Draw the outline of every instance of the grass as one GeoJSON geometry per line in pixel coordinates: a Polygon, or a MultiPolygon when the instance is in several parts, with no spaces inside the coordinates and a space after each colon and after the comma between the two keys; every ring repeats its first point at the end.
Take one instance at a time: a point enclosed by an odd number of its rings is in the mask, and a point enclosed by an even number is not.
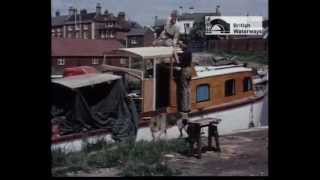
{"type": "Polygon", "coordinates": [[[87,171],[92,169],[118,167],[121,171],[120,176],[169,176],[181,174],[181,171],[169,168],[162,156],[168,153],[186,153],[188,150],[188,146],[184,139],[174,139],[172,140],[161,140],[154,142],[140,141],[133,143],[117,143],[109,144],[102,140],[98,141],[93,144],[86,143],[83,149],[79,152],[73,152],[65,153],[60,150],[56,150],[52,151],[52,164],[53,170],[52,172],[53,176],[64,176],[69,172],[73,172],[81,170],[87,171]]]}

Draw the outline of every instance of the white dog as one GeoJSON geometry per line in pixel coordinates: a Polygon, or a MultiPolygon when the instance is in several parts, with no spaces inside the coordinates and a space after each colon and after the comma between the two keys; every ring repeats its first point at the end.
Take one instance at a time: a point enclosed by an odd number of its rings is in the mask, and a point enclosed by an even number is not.
{"type": "Polygon", "coordinates": [[[180,133],[180,137],[183,137],[183,131],[187,134],[189,133],[187,132],[188,126],[188,120],[183,118],[179,119],[177,122],[177,126],[179,130],[180,133]]]}
{"type": "Polygon", "coordinates": [[[150,128],[153,140],[155,140],[160,139],[163,134],[166,138],[167,132],[167,118],[165,113],[161,113],[151,118],[150,124],[150,128]]]}

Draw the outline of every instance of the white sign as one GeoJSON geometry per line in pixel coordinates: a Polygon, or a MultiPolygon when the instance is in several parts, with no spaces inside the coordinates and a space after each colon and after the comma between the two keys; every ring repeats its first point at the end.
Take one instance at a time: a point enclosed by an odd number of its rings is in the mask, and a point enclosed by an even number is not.
{"type": "Polygon", "coordinates": [[[206,16],[205,19],[206,30],[205,34],[208,35],[262,35],[263,31],[263,28],[262,23],[263,19],[262,16],[206,16]]]}
{"type": "Polygon", "coordinates": [[[179,33],[182,34],[189,34],[193,26],[194,22],[194,20],[180,20],[179,22],[178,20],[176,24],[179,30],[179,33]]]}

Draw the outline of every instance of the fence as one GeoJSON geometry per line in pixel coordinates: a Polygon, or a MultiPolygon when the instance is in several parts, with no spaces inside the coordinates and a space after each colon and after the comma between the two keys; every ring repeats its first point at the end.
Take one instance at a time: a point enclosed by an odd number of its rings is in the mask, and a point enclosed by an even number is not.
{"type": "Polygon", "coordinates": [[[208,50],[213,50],[233,52],[233,51],[242,52],[240,51],[247,52],[263,52],[263,51],[267,52],[268,50],[268,43],[267,39],[230,39],[226,40],[209,40],[208,43],[208,50]]]}

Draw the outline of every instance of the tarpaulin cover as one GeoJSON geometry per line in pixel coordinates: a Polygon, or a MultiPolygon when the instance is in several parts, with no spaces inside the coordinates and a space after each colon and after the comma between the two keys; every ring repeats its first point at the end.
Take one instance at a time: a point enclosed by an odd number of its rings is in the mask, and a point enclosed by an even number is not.
{"type": "Polygon", "coordinates": [[[112,138],[116,141],[123,141],[135,139],[137,133],[139,117],[133,102],[126,98],[127,93],[124,87],[121,79],[107,83],[103,83],[92,86],[88,86],[76,89],[71,89],[59,84],[53,83],[53,94],[51,115],[54,120],[59,126],[60,134],[64,135],[68,134],[84,132],[99,129],[111,129],[112,138]]]}

